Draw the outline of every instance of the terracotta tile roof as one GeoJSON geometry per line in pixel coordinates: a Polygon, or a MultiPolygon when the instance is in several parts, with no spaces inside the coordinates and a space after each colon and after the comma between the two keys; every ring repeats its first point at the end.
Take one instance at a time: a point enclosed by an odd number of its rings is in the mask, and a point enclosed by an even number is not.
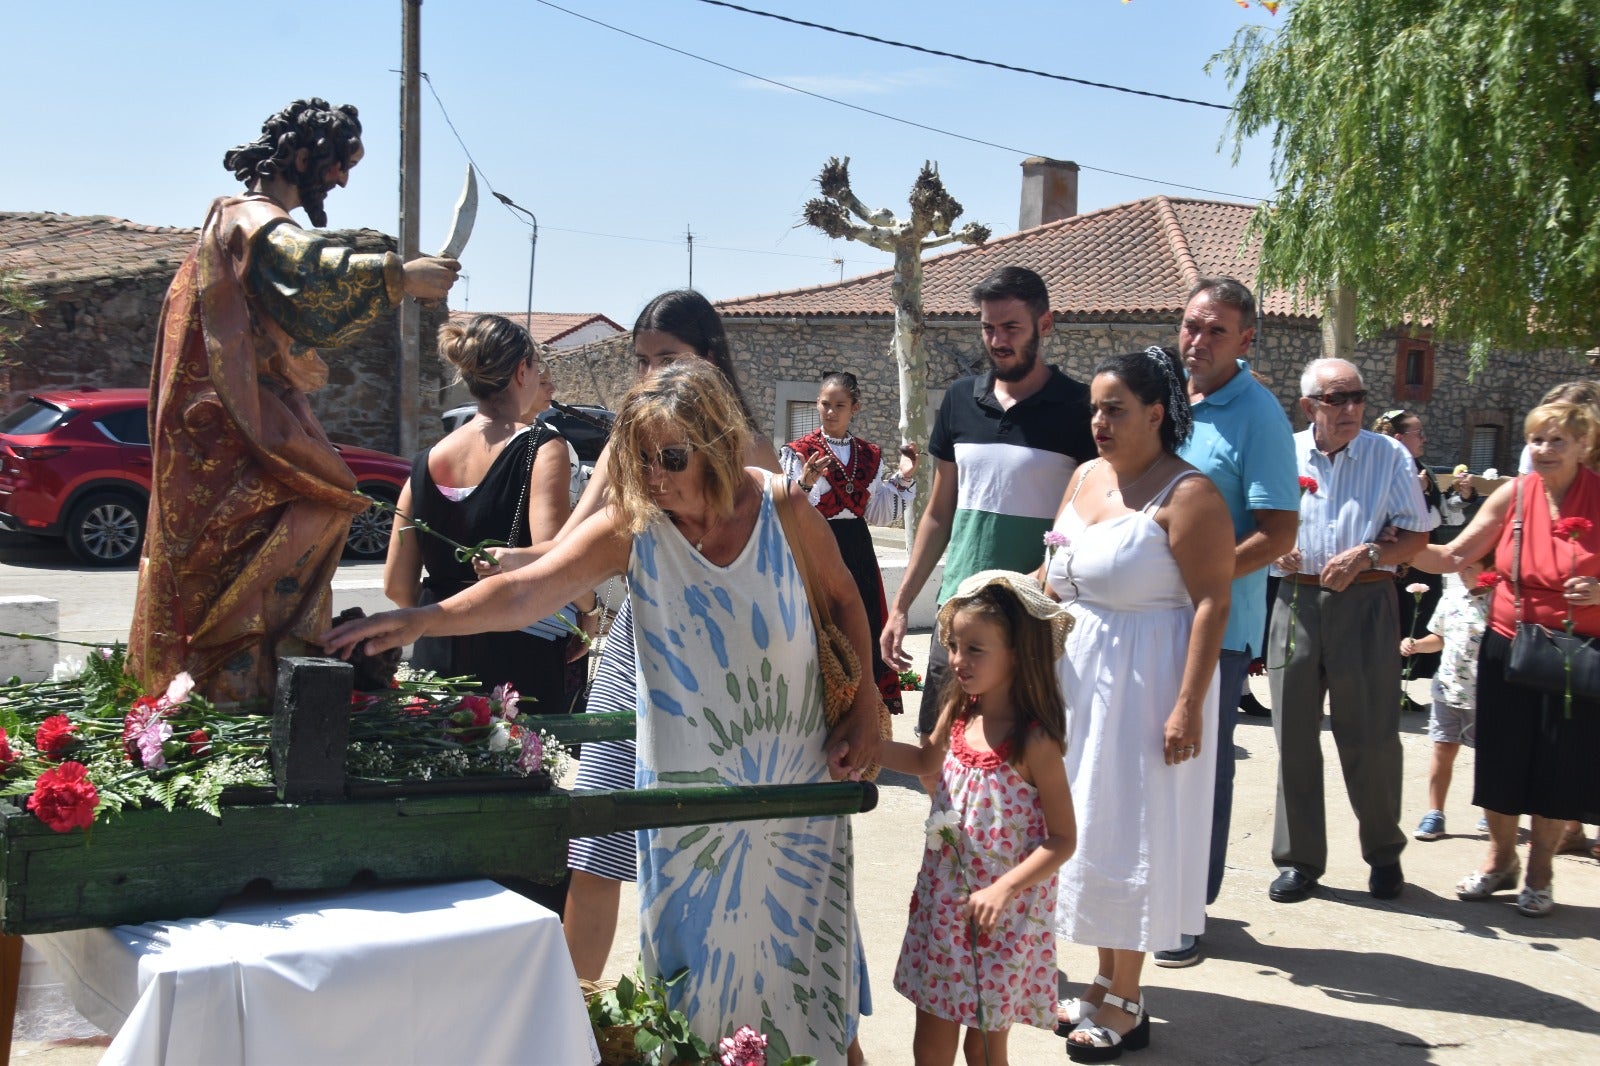
{"type": "MultiPolygon", "coordinates": [[[[1254,206],[1227,202],[1154,196],[1053,222],[992,240],[983,247],[961,249],[925,260],[923,293],[926,315],[976,318],[969,294],[975,284],[999,266],[1018,263],[1036,271],[1045,279],[1057,317],[1067,319],[1180,314],[1192,283],[1203,274],[1227,274],[1251,284],[1256,269],[1257,245],[1240,250],[1254,206]]],[[[725,317],[779,316],[848,317],[893,315],[890,297],[891,269],[830,284],[726,300],[715,305],[725,317]]],[[[1315,318],[1318,307],[1293,309],[1288,293],[1273,291],[1262,301],[1264,314],[1315,318]]]]}
{"type": "MultiPolygon", "coordinates": [[[[617,333],[624,332],[623,328],[601,313],[564,313],[532,312],[530,333],[536,342],[551,345],[584,327],[594,323],[604,324],[617,333]]],[[[495,314],[507,318],[520,325],[526,324],[529,317],[526,311],[453,311],[449,312],[451,320],[460,321],[481,314],[495,314]]]]}
{"type": "Polygon", "coordinates": [[[196,242],[198,229],[147,226],[108,216],[76,216],[45,212],[0,212],[0,271],[14,270],[23,282],[45,287],[110,277],[174,272],[196,242]]]}

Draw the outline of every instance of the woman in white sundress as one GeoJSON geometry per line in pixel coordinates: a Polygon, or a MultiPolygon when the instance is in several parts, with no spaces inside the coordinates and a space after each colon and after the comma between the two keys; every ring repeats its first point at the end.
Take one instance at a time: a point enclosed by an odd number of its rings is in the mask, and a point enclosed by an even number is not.
{"type": "Polygon", "coordinates": [[[1067,707],[1067,774],[1079,817],[1078,849],[1060,872],[1056,932],[1069,941],[1098,948],[1097,976],[1080,997],[1060,1004],[1058,1024],[1074,1061],[1103,1061],[1148,1045],[1150,1026],[1139,978],[1147,952],[1178,947],[1182,935],[1203,932],[1213,786],[1217,662],[1228,613],[1234,538],[1227,505],[1210,481],[1174,454],[1192,425],[1181,369],[1161,348],[1105,359],[1091,380],[1091,428],[1100,458],[1081,467],[1070,483],[1054,528],[1069,544],[1054,550],[1045,570],[1049,591],[1066,604],[1077,620],[1058,668],[1067,707]]]}
{"type": "MultiPolygon", "coordinates": [[[[815,642],[806,595],[770,495],[787,493],[805,550],[815,562],[831,611],[864,661],[869,661],[866,613],[824,521],[782,476],[740,465],[748,429],[722,373],[700,360],[669,367],[635,385],[622,406],[612,440],[614,501],[531,565],[486,580],[440,604],[361,619],[323,635],[324,646],[339,654],[364,641],[369,651],[406,644],[421,635],[513,626],[626,571],[633,603],[640,701],[637,737],[640,788],[811,783],[851,774],[877,759],[877,688],[863,684],[850,711],[831,732],[823,722],[815,642]]],[[[747,1024],[768,1035],[769,1062],[806,1054],[822,1062],[851,1062],[865,974],[853,905],[853,861],[848,818],[818,816],[651,830],[640,841],[641,950],[647,975],[668,976],[687,966],[688,978],[671,987],[670,1005],[685,1012],[695,1033],[712,1043],[747,1024]]]]}

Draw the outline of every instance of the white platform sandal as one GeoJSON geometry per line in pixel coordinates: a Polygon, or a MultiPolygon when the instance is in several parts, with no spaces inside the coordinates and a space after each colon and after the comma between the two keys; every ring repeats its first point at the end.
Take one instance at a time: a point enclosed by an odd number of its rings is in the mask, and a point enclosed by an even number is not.
{"type": "Polygon", "coordinates": [[[1092,1063],[1109,1061],[1118,1058],[1124,1050],[1132,1051],[1147,1048],[1150,1041],[1150,1027],[1149,1016],[1142,1001],[1132,1002],[1108,992],[1104,1004],[1123,1010],[1137,1019],[1135,1027],[1125,1034],[1120,1034],[1104,1026],[1092,1024],[1081,1025],[1077,1031],[1087,1036],[1087,1042],[1067,1041],[1068,1056],[1072,1061],[1092,1063]]]}
{"type": "MultiPolygon", "coordinates": [[[[1079,998],[1058,1001],[1056,1016],[1056,1034],[1065,1037],[1087,1019],[1092,1019],[1098,1008],[1098,1004],[1079,998]]],[[[1111,986],[1109,979],[1097,973],[1092,983],[1108,991],[1111,986]]]]}

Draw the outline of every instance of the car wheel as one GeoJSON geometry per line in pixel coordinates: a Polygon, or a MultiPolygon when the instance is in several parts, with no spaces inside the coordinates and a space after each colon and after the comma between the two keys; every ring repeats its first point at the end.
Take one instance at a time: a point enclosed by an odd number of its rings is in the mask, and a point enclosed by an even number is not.
{"type": "MultiPolygon", "coordinates": [[[[391,510],[374,505],[354,518],[344,551],[345,557],[361,560],[382,560],[386,557],[393,524],[393,514],[391,510]]],[[[393,507],[398,499],[398,493],[390,486],[362,485],[360,491],[393,507]]]]}
{"type": "Polygon", "coordinates": [[[145,503],[120,492],[102,491],[89,494],[74,507],[66,525],[67,546],[75,558],[85,564],[95,566],[117,566],[134,564],[138,560],[144,537],[147,507],[145,503]]]}

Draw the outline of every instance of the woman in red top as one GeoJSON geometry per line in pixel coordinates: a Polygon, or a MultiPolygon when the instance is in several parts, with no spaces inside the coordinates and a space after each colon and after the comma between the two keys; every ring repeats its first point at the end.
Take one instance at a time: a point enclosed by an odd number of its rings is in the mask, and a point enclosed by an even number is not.
{"type": "MultiPolygon", "coordinates": [[[[860,592],[874,641],[881,637],[886,611],[882,579],[868,525],[892,525],[900,521],[914,494],[917,451],[913,444],[902,445],[895,472],[891,475],[880,447],[849,433],[850,422],[860,409],[860,388],[854,373],[830,371],[821,378],[817,403],[820,428],[785,445],[780,456],[783,472],[798,483],[828,523],[860,592]]],[[[893,714],[903,710],[899,675],[884,663],[874,642],[872,668],[883,700],[893,714]]]]}
{"type": "Polygon", "coordinates": [[[1553,860],[1566,820],[1595,821],[1600,809],[1600,774],[1594,773],[1594,755],[1600,751],[1600,703],[1572,697],[1570,712],[1563,695],[1549,695],[1505,680],[1505,666],[1520,615],[1511,581],[1517,499],[1521,497],[1520,619],[1560,630],[1570,618],[1575,634],[1600,638],[1600,476],[1583,465],[1600,426],[1589,405],[1554,401],[1533,409],[1524,422],[1534,470],[1497,490],[1459,537],[1449,544],[1425,549],[1430,569],[1453,570],[1493,548],[1500,581],[1495,587],[1478,672],[1478,738],[1473,803],[1485,808],[1490,830],[1490,850],[1479,870],[1456,885],[1458,898],[1476,900],[1516,885],[1521,871],[1515,848],[1519,814],[1533,815],[1527,870],[1516,908],[1527,916],[1543,916],[1553,909],[1553,860]],[[1585,519],[1576,533],[1561,532],[1562,519],[1585,519]]]}

